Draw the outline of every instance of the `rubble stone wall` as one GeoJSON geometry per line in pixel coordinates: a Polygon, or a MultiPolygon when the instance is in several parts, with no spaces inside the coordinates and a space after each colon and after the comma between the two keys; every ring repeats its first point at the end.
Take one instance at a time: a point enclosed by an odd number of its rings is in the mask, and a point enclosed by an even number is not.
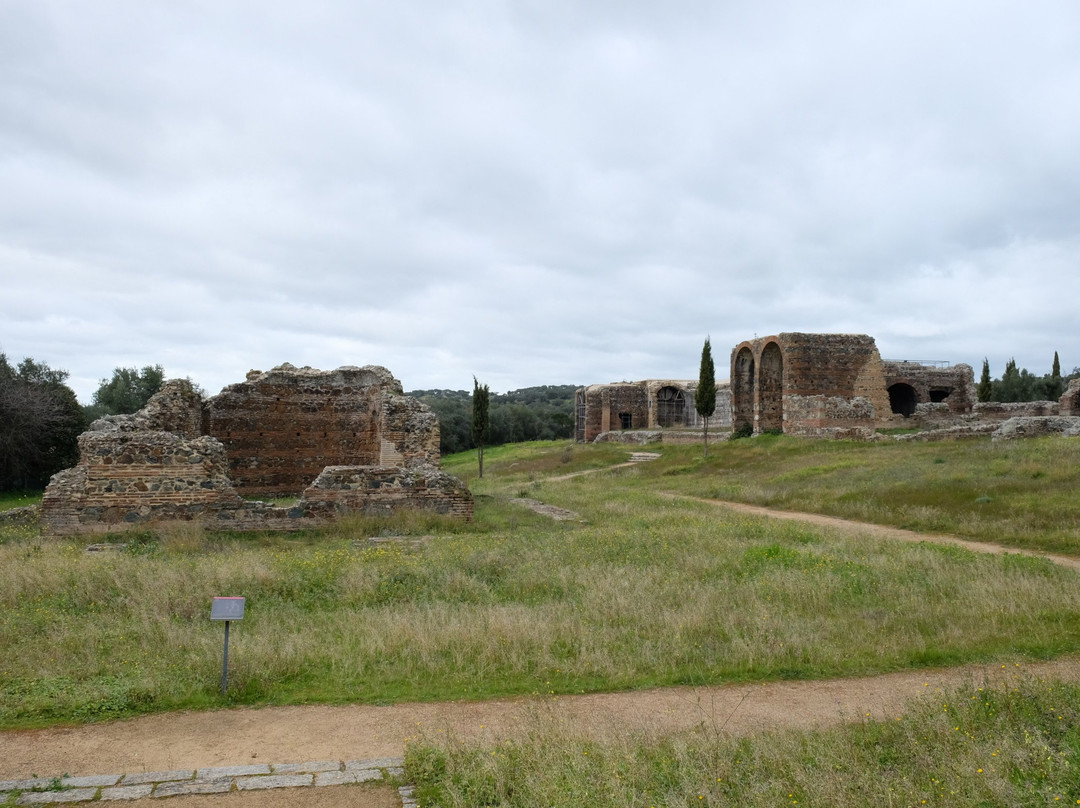
{"type": "Polygon", "coordinates": [[[1080,416],[1080,379],[1074,379],[1069,384],[1066,390],[1059,400],[1059,414],[1063,416],[1080,416]]]}
{"type": "Polygon", "coordinates": [[[50,532],[57,534],[96,533],[123,530],[153,522],[198,519],[216,510],[241,507],[242,501],[230,482],[224,447],[215,439],[203,436],[190,439],[162,431],[85,432],[79,438],[80,464],[54,475],[42,499],[42,517],[50,532]]]}
{"type": "Polygon", "coordinates": [[[386,515],[405,508],[427,511],[467,519],[473,516],[473,500],[464,483],[459,479],[432,467],[417,466],[405,469],[398,467],[331,467],[326,468],[304,493],[301,503],[314,509],[324,506],[334,512],[353,512],[368,515],[386,515]]]}
{"type": "Polygon", "coordinates": [[[801,436],[866,440],[874,436],[874,409],[868,400],[862,397],[786,395],[783,401],[786,423],[785,433],[801,436]]]}
{"type": "Polygon", "coordinates": [[[982,421],[1003,421],[1018,417],[1034,417],[1055,416],[1060,414],[1058,402],[1044,401],[1032,401],[1028,402],[977,402],[972,409],[973,413],[982,421]]]}
{"type": "Polygon", "coordinates": [[[352,508],[371,514],[413,507],[465,518],[472,517],[472,499],[464,483],[440,471],[438,419],[421,403],[403,395],[400,384],[383,367],[345,368],[327,372],[285,365],[266,373],[253,371],[245,383],[227,388],[222,394],[205,403],[187,381],[169,381],[139,414],[98,419],[79,439],[80,464],[54,475],[43,497],[41,513],[46,531],[58,535],[116,532],[168,521],[197,521],[210,528],[289,530],[326,524],[352,508]],[[241,494],[296,496],[305,491],[292,508],[244,500],[241,494]],[[244,486],[234,484],[238,472],[244,486]]]}
{"type": "Polygon", "coordinates": [[[915,405],[931,403],[945,403],[953,414],[971,413],[977,399],[973,368],[965,363],[942,367],[907,361],[885,361],[884,366],[884,376],[887,389],[899,384],[905,384],[913,389],[915,405]]]}

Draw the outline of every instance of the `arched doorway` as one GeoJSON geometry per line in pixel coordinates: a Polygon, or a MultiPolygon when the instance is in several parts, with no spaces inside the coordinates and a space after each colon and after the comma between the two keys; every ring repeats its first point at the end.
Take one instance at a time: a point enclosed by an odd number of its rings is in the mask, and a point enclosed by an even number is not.
{"type": "Polygon", "coordinates": [[[915,390],[910,384],[899,382],[892,385],[888,388],[890,407],[893,413],[907,417],[912,415],[916,412],[917,399],[917,395],[915,390]]]}
{"type": "Polygon", "coordinates": [[[671,385],[660,388],[657,394],[657,421],[660,427],[669,427],[684,426],[686,422],[686,399],[685,392],[671,385]]]}
{"type": "Polygon", "coordinates": [[[783,432],[783,355],[777,342],[770,342],[762,349],[759,375],[758,396],[758,431],[763,432],[783,432]]]}
{"type": "Polygon", "coordinates": [[[754,426],[755,372],[755,363],[752,352],[749,347],[742,347],[736,356],[732,381],[732,426],[734,433],[744,432],[748,429],[752,431],[754,426]]]}

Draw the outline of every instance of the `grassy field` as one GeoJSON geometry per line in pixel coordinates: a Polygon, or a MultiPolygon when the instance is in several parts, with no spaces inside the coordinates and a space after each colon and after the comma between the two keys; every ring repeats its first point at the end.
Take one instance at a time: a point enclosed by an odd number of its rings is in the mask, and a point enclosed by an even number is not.
{"type": "Polygon", "coordinates": [[[711,447],[707,464],[695,447],[665,447],[663,461],[640,471],[651,485],[698,496],[739,501],[785,509],[814,512],[929,532],[940,532],[1017,547],[1080,555],[1080,441],[1052,438],[993,443],[988,438],[935,442],[894,442],[871,443],[798,439],[779,436],[764,436],[748,440],[737,440],[711,447]]]}
{"type": "Polygon", "coordinates": [[[1017,681],[1014,686],[982,687],[974,685],[936,694],[913,704],[903,718],[888,722],[867,720],[822,731],[783,731],[735,739],[708,725],[677,735],[620,735],[597,740],[576,735],[573,728],[536,718],[526,740],[485,747],[447,742],[414,743],[407,749],[406,768],[423,804],[455,808],[483,806],[574,808],[583,804],[600,808],[635,808],[711,806],[831,808],[877,806],[1047,806],[1080,804],[1080,776],[1076,764],[1080,745],[1080,687],[1044,681],[1017,681]]]}
{"type": "MultiPolygon", "coordinates": [[[[1079,442],[1057,438],[997,446],[985,440],[940,444],[863,444],[768,437],[713,445],[706,463],[697,447],[656,446],[660,460],[612,470],[631,450],[618,445],[525,444],[487,450],[484,480],[475,479],[474,455],[446,457],[444,468],[468,479],[477,499],[477,518],[471,525],[415,515],[386,520],[355,519],[309,534],[209,534],[187,524],[136,535],[122,553],[87,554],[84,541],[46,539],[23,529],[0,528],[0,728],[110,719],[146,712],[240,704],[421,700],[618,690],[658,685],[845,676],[966,662],[1051,657],[1080,650],[1080,581],[1075,573],[1044,560],[1014,555],[992,556],[931,544],[898,543],[743,515],[669,495],[675,493],[800,509],[1080,555],[1079,442]],[[207,620],[213,595],[245,595],[249,610],[230,638],[230,694],[218,694],[222,627],[207,620]],[[577,512],[579,521],[555,522],[509,501],[522,495],[577,512]],[[419,549],[407,544],[368,545],[368,536],[429,536],[419,549]]],[[[714,738],[652,738],[595,747],[587,767],[563,766],[581,747],[538,731],[535,749],[415,748],[409,769],[448,804],[578,804],[598,780],[608,784],[610,805],[777,804],[789,792],[803,804],[890,804],[921,804],[912,797],[947,769],[964,804],[1045,804],[998,798],[959,776],[964,757],[927,715],[923,724],[867,725],[817,736],[779,736],[727,747],[714,738]],[[810,778],[880,750],[881,792],[844,774],[851,798],[810,778]],[[507,797],[532,793],[497,762],[535,756],[565,799],[507,797]],[[912,726],[926,738],[924,767],[907,778],[912,726]],[[501,796],[489,803],[466,799],[473,780],[501,796]]],[[[1032,716],[1007,692],[993,696],[1012,706],[973,732],[978,738],[1021,737],[1032,716]]],[[[1030,794],[1076,793],[1077,760],[1037,768],[1008,759],[1042,784],[1030,794]]],[[[1032,683],[1023,697],[1041,709],[1078,700],[1032,683]]],[[[1074,737],[1049,739],[1039,728],[1049,758],[1075,754],[1074,737]]]]}

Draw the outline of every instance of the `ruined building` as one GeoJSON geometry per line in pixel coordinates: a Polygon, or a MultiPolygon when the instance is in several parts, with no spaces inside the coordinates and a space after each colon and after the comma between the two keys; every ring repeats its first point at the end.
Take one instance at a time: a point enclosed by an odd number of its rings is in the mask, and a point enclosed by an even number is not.
{"type": "Polygon", "coordinates": [[[251,371],[244,382],[227,387],[218,395],[204,401],[184,380],[169,381],[138,414],[99,419],[79,438],[80,464],[53,476],[42,501],[42,518],[47,530],[57,535],[110,532],[170,520],[194,521],[224,529],[298,529],[327,523],[348,512],[383,514],[402,508],[416,508],[466,518],[472,517],[473,501],[464,483],[440,470],[439,429],[435,415],[423,404],[403,394],[401,385],[385,368],[370,366],[323,371],[282,365],[268,372],[251,371]],[[296,498],[289,507],[277,507],[258,498],[296,498]]]}
{"type": "MultiPolygon", "coordinates": [[[[867,335],[783,333],[740,343],[731,352],[730,382],[718,382],[716,413],[710,418],[710,428],[759,434],[771,432],[820,437],[869,438],[878,428],[901,425],[904,419],[933,405],[956,417],[971,413],[975,403],[974,375],[970,365],[881,360],[874,339],[867,335]]],[[[647,381],[588,386],[577,391],[576,440],[587,441],[621,430],[662,430],[663,441],[702,429],[692,400],[697,381],[647,381]]]]}
{"type": "MultiPolygon", "coordinates": [[[[590,442],[602,434],[618,430],[703,430],[704,424],[695,407],[695,395],[698,385],[698,380],[649,380],[645,381],[593,385],[576,390],[575,437],[577,441],[590,442]]],[[[709,420],[709,429],[725,430],[730,427],[729,391],[726,382],[718,383],[716,410],[709,420]]]]}
{"type": "Polygon", "coordinates": [[[868,335],[783,333],[738,344],[731,353],[731,400],[733,429],[760,433],[774,431],[803,436],[863,438],[871,437],[877,428],[900,423],[922,403],[944,403],[953,413],[970,413],[976,400],[972,367],[962,364],[947,366],[914,362],[886,362],[880,358],[874,339],[868,335]]]}

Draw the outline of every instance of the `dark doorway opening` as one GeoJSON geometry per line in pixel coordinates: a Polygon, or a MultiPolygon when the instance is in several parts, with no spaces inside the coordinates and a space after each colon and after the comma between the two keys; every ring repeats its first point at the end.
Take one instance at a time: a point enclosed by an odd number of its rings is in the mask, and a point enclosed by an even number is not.
{"type": "Polygon", "coordinates": [[[904,383],[896,383],[888,388],[891,409],[893,413],[908,417],[914,414],[916,410],[917,398],[916,392],[911,385],[904,383]]]}

